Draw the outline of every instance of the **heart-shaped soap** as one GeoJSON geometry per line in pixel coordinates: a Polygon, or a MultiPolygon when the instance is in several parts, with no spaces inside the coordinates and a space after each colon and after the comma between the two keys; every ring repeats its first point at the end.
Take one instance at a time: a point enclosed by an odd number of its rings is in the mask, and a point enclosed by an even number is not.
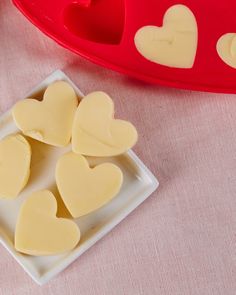
{"type": "Polygon", "coordinates": [[[27,182],[30,174],[31,150],[30,146],[26,139],[20,134],[16,134],[14,135],[10,135],[4,138],[0,142],[0,198],[7,198],[11,199],[17,197],[21,190],[23,189],[27,182]]]}
{"type": "Polygon", "coordinates": [[[72,216],[76,218],[85,215],[94,211],[105,205],[107,203],[118,193],[121,187],[123,179],[123,175],[119,167],[111,163],[104,163],[99,165],[94,168],[90,168],[88,163],[85,157],[71,152],[61,157],[58,162],[56,168],[56,181],[58,189],[65,204],[72,216]]]}
{"type": "Polygon", "coordinates": [[[224,62],[231,67],[236,69],[236,33],[228,33],[226,34],[225,34],[218,40],[217,45],[217,50],[218,54],[223,61],[224,62]]]}
{"type": "Polygon", "coordinates": [[[50,191],[45,190],[43,191],[34,192],[23,204],[20,210],[17,222],[15,234],[15,247],[18,252],[36,256],[47,255],[54,255],[68,251],[74,248],[78,243],[80,239],[80,231],[77,225],[73,221],[62,218],[56,218],[57,204],[55,197],[50,191]]]}
{"type": "Polygon", "coordinates": [[[46,90],[44,94],[43,101],[39,101],[35,99],[26,99],[19,102],[13,107],[12,113],[16,124],[21,131],[26,135],[42,142],[55,146],[65,146],[70,142],[71,136],[72,126],[74,115],[78,104],[78,100],[74,90],[69,83],[62,81],[58,81],[51,84],[46,90]]]}
{"type": "Polygon", "coordinates": [[[163,27],[151,26],[145,26],[138,30],[135,36],[135,44],[137,49],[144,57],[153,62],[170,67],[183,68],[192,68],[195,58],[197,47],[198,32],[197,25],[194,15],[189,8],[183,5],[174,5],[166,11],[163,22],[163,27]]]}
{"type": "Polygon", "coordinates": [[[75,153],[77,153],[89,156],[95,156],[102,157],[118,155],[123,153],[133,146],[137,140],[137,132],[134,126],[129,122],[121,120],[116,120],[113,118],[114,112],[114,105],[112,100],[105,92],[93,92],[83,98],[76,112],[72,132],[72,148],[75,153]]]}

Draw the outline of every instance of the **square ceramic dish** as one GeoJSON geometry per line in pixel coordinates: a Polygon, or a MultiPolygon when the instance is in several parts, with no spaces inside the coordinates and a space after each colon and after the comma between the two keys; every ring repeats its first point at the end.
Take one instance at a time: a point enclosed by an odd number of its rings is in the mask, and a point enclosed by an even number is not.
{"type": "MultiPolygon", "coordinates": [[[[51,147],[39,142],[29,139],[32,147],[32,152],[31,175],[28,184],[19,197],[14,200],[0,200],[0,242],[36,282],[41,285],[45,283],[64,269],[111,230],[158,188],[158,181],[154,176],[134,153],[130,151],[123,155],[116,157],[107,159],[90,158],[89,160],[91,165],[107,161],[112,162],[119,166],[122,170],[124,175],[124,182],[120,192],[109,204],[98,210],[84,217],[74,219],[81,229],[82,237],[80,242],[76,248],[68,253],[60,255],[52,256],[36,257],[24,255],[15,251],[14,246],[14,231],[19,209],[23,201],[34,191],[45,189],[50,189],[55,195],[58,201],[58,211],[57,216],[62,217],[68,217],[68,213],[63,204],[58,193],[55,182],[54,175],[55,166],[58,158],[63,154],[71,149],[70,146],[62,148],[51,147]]],[[[41,98],[46,86],[57,80],[64,80],[69,82],[75,89],[79,97],[84,96],[81,92],[65,74],[58,70],[52,74],[29,93],[26,97],[41,98]]],[[[0,117],[0,138],[18,131],[13,121],[10,111],[0,117]]]]}

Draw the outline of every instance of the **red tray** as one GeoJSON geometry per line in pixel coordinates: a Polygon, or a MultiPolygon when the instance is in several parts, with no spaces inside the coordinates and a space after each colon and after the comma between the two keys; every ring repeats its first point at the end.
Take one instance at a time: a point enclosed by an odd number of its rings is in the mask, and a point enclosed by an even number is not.
{"type": "Polygon", "coordinates": [[[236,93],[236,69],[226,64],[219,56],[216,49],[217,42],[221,36],[227,33],[236,32],[236,1],[232,0],[217,1],[209,0],[182,0],[181,2],[172,0],[84,0],[77,1],[69,0],[52,1],[46,0],[14,0],[13,2],[26,17],[42,31],[63,46],[100,65],[149,82],[180,88],[217,92],[236,93]],[[170,7],[177,4],[186,5],[192,12],[196,19],[198,27],[198,47],[193,67],[188,69],[167,67],[150,61],[145,58],[137,51],[134,41],[135,34],[141,27],[149,25],[162,27],[164,14],[170,7]]]}

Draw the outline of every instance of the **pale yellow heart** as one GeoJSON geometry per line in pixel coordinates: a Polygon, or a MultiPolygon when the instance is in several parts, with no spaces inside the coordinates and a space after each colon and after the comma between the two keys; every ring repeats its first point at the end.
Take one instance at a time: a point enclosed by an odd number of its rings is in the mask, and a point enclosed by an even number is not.
{"type": "Polygon", "coordinates": [[[233,68],[236,68],[236,33],[228,33],[222,36],[221,36],[217,43],[217,50],[218,54],[223,61],[228,65],[233,68]]]}
{"type": "Polygon", "coordinates": [[[54,255],[72,250],[78,243],[80,239],[80,231],[77,225],[73,221],[62,218],[56,218],[57,204],[55,197],[50,191],[45,190],[43,191],[35,192],[24,202],[20,210],[17,222],[15,234],[15,247],[18,252],[36,256],[47,255],[54,255]]]}
{"type": "Polygon", "coordinates": [[[43,101],[39,101],[35,99],[26,99],[19,102],[13,107],[12,114],[18,128],[26,135],[45,143],[56,146],[65,146],[70,142],[74,115],[78,104],[78,100],[74,90],[67,82],[62,81],[58,81],[51,84],[46,90],[44,94],[43,101]]]}
{"type": "Polygon", "coordinates": [[[75,153],[77,153],[89,156],[96,156],[101,157],[118,155],[123,153],[133,146],[137,140],[137,132],[134,126],[129,122],[121,120],[116,120],[113,118],[114,114],[114,104],[110,97],[105,92],[93,92],[82,99],[76,112],[72,132],[72,148],[75,153]]]}
{"type": "Polygon", "coordinates": [[[198,37],[198,31],[196,19],[192,12],[187,6],[181,5],[174,5],[167,10],[164,16],[162,27],[152,26],[151,25],[140,28],[137,32],[134,39],[136,47],[140,54],[150,61],[162,65],[178,68],[192,68],[195,58],[197,49],[198,37]]]}
{"type": "Polygon", "coordinates": [[[120,190],[123,180],[123,175],[120,169],[115,165],[111,163],[103,163],[91,169],[85,157],[71,152],[61,157],[58,162],[56,168],[56,181],[58,189],[65,204],[72,216],[76,218],[87,214],[103,206],[113,198],[120,190]]]}
{"type": "Polygon", "coordinates": [[[25,138],[19,134],[14,135],[10,135],[4,138],[0,142],[0,198],[9,198],[9,199],[17,197],[21,190],[23,189],[27,182],[30,174],[31,151],[31,147],[25,138]]]}

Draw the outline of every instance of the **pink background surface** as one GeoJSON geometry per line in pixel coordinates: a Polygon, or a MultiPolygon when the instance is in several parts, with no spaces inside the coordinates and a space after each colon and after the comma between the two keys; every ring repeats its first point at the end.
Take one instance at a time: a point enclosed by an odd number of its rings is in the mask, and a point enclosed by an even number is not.
{"type": "Polygon", "coordinates": [[[115,100],[117,116],[129,119],[137,126],[140,136],[135,151],[159,179],[160,189],[155,193],[108,235],[88,251],[56,278],[43,287],[37,286],[6,251],[0,246],[0,295],[29,294],[46,294],[50,295],[65,294],[108,295],[140,295],[168,294],[181,295],[236,294],[236,103],[236,95],[222,95],[184,91],[148,85],[99,67],[65,50],[46,37],[29,23],[7,0],[0,1],[0,112],[4,112],[25,95],[34,86],[54,70],[60,68],[74,80],[84,93],[96,90],[107,91],[115,100]]]}

